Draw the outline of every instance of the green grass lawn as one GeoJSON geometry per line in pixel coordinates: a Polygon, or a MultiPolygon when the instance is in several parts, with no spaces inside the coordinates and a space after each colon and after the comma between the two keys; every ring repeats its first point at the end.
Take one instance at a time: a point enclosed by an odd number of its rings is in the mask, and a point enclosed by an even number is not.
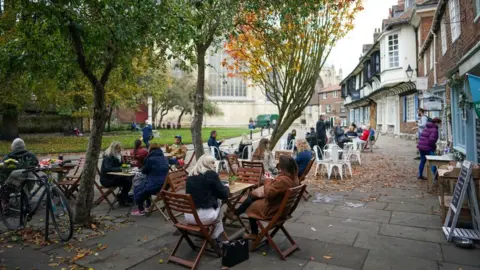
{"type": "MultiPolygon", "coordinates": [[[[85,152],[88,141],[88,135],[83,137],[65,136],[59,136],[25,135],[21,138],[25,141],[28,150],[36,154],[65,153],[85,152]]],[[[107,148],[111,142],[116,141],[121,142],[122,146],[127,149],[132,148],[135,140],[141,137],[141,132],[133,132],[123,131],[121,132],[104,133],[102,144],[102,150],[107,148]]],[[[249,130],[244,128],[211,127],[202,129],[202,138],[205,142],[208,140],[211,130],[217,130],[217,138],[218,140],[242,136],[243,133],[249,134],[249,130]]],[[[159,131],[161,137],[155,137],[151,142],[159,143],[162,145],[167,143],[172,145],[175,135],[181,135],[185,144],[192,144],[190,129],[169,130],[163,129],[159,131]]],[[[11,142],[4,141],[0,141],[0,156],[2,156],[10,151],[11,142]]]]}

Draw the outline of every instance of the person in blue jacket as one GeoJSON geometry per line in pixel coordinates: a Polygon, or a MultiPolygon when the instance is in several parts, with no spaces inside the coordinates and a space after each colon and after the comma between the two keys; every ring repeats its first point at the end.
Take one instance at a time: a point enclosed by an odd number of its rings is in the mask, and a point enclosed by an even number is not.
{"type": "Polygon", "coordinates": [[[301,139],[297,140],[297,154],[295,160],[297,164],[298,168],[298,174],[299,178],[302,175],[308,164],[312,158],[312,153],[308,144],[305,139],[301,139]]]}
{"type": "Polygon", "coordinates": [[[225,158],[227,154],[220,151],[219,148],[224,141],[225,140],[218,141],[216,140],[217,134],[216,130],[212,130],[214,131],[211,131],[210,137],[207,143],[210,151],[210,147],[215,147],[215,158],[218,160],[225,158]]]}
{"type": "Polygon", "coordinates": [[[142,172],[146,177],[146,181],[134,187],[134,195],[135,203],[137,204],[138,210],[131,212],[131,216],[142,216],[146,214],[145,207],[149,208],[151,204],[150,196],[156,194],[160,191],[163,186],[168,173],[169,167],[168,162],[161,149],[159,144],[153,143],[149,149],[149,154],[145,160],[144,167],[142,168],[142,172]]]}
{"type": "Polygon", "coordinates": [[[153,130],[151,125],[150,125],[148,120],[147,119],[145,127],[142,130],[142,137],[145,144],[148,149],[150,145],[149,141],[151,140],[151,138],[152,134],[153,136],[153,130]]]}

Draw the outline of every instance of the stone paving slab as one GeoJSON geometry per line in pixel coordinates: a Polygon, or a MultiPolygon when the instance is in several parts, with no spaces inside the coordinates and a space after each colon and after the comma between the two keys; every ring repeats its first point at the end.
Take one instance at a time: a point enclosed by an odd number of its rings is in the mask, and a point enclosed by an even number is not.
{"type": "Polygon", "coordinates": [[[337,206],[331,211],[330,216],[336,217],[349,218],[358,220],[371,221],[379,222],[388,223],[390,219],[391,213],[390,211],[362,208],[355,208],[341,207],[337,206]]]}
{"type": "Polygon", "coordinates": [[[390,225],[391,224],[420,227],[425,228],[439,229],[442,225],[439,217],[435,215],[430,215],[414,213],[398,212],[392,212],[392,217],[390,221],[390,225]]]}
{"type": "Polygon", "coordinates": [[[295,238],[298,237],[314,240],[318,240],[331,243],[342,244],[352,246],[358,234],[358,231],[349,230],[344,228],[331,226],[326,228],[317,228],[313,225],[306,224],[302,223],[286,223],[285,227],[291,236],[295,238]]]}
{"type": "Polygon", "coordinates": [[[433,214],[433,211],[432,206],[426,205],[420,205],[408,203],[399,204],[395,203],[389,203],[385,209],[384,210],[390,211],[405,212],[412,213],[429,214],[433,214]]]}
{"type": "Polygon", "coordinates": [[[443,257],[445,262],[477,267],[477,269],[480,269],[480,249],[463,249],[458,247],[454,245],[448,245],[442,244],[443,257]]]}
{"type": "Polygon", "coordinates": [[[458,269],[465,270],[477,270],[480,268],[476,267],[468,266],[464,265],[454,264],[443,262],[438,262],[439,270],[460,270],[458,269]]]}
{"type": "MultiPolygon", "coordinates": [[[[335,206],[336,205],[321,203],[315,203],[305,202],[307,203],[303,203],[299,204],[299,205],[295,211],[296,212],[300,212],[304,215],[323,216],[327,216],[330,212],[335,206]]],[[[343,202],[342,200],[342,204],[343,206],[343,202]]]]}
{"type": "Polygon", "coordinates": [[[0,268],[5,269],[28,269],[26,270],[35,269],[56,269],[53,267],[49,266],[51,257],[46,254],[40,252],[28,247],[20,249],[20,247],[16,247],[4,249],[0,254],[0,268]],[[7,268],[2,268],[3,265],[7,268]]]}
{"type": "Polygon", "coordinates": [[[113,253],[108,256],[103,257],[97,256],[89,256],[84,259],[77,261],[76,263],[81,266],[98,270],[108,269],[112,270],[123,270],[140,263],[145,260],[155,255],[159,252],[137,246],[128,246],[122,249],[118,249],[113,253]]]}
{"type": "Polygon", "coordinates": [[[366,208],[372,209],[383,210],[385,209],[388,204],[388,203],[381,202],[377,202],[371,201],[366,204],[366,208]]]}
{"type": "Polygon", "coordinates": [[[394,270],[433,270],[438,268],[437,262],[432,260],[428,260],[424,258],[411,257],[400,254],[399,253],[395,254],[383,252],[382,251],[370,250],[362,270],[387,270],[385,269],[394,270]]]}
{"type": "Polygon", "coordinates": [[[311,261],[307,263],[307,265],[302,269],[305,270],[353,270],[350,268],[346,268],[333,265],[330,265],[312,261],[311,261]]]}
{"type": "Polygon", "coordinates": [[[318,230],[326,230],[330,228],[337,228],[352,231],[370,233],[376,233],[380,230],[381,223],[369,221],[360,220],[349,218],[336,217],[328,216],[323,217],[307,216],[302,216],[294,222],[299,223],[303,223],[311,225],[318,230]]]}
{"type": "Polygon", "coordinates": [[[381,251],[394,254],[402,254],[405,256],[409,256],[421,258],[428,258],[432,260],[443,260],[442,251],[439,244],[406,239],[399,238],[393,237],[369,234],[360,233],[357,239],[354,244],[354,247],[358,247],[372,250],[381,251]]]}
{"type": "Polygon", "coordinates": [[[443,243],[447,243],[444,237],[443,232],[439,229],[432,229],[413,227],[397,225],[387,224],[382,224],[379,234],[381,235],[390,236],[401,238],[405,238],[415,240],[429,242],[443,243]]]}
{"type": "MultiPolygon", "coordinates": [[[[290,256],[305,260],[311,260],[322,263],[355,269],[360,269],[364,262],[368,252],[367,249],[337,244],[329,243],[302,238],[294,238],[300,250],[295,252],[290,256]]],[[[289,247],[288,241],[284,241],[280,246],[282,250],[289,247]]]]}

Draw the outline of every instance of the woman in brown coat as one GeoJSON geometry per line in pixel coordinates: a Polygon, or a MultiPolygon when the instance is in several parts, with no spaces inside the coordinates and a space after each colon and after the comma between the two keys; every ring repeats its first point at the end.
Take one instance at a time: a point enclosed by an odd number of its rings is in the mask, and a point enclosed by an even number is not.
{"type": "Polygon", "coordinates": [[[278,211],[281,203],[285,194],[288,189],[298,186],[300,184],[297,176],[298,168],[294,159],[290,156],[280,156],[278,167],[280,173],[275,179],[267,180],[265,181],[264,192],[264,198],[257,198],[250,195],[234,213],[227,213],[226,216],[231,219],[235,218],[235,214],[237,217],[246,211],[247,215],[248,215],[251,229],[251,234],[244,236],[248,239],[255,239],[258,234],[258,229],[257,220],[263,220],[273,218],[278,211]]]}

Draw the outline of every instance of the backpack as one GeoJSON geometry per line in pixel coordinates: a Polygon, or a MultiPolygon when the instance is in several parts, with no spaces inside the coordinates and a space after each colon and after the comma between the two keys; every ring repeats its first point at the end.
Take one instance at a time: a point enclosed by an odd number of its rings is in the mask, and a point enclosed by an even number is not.
{"type": "Polygon", "coordinates": [[[427,122],[432,122],[432,118],[428,116],[426,116],[427,118],[427,122]]]}

